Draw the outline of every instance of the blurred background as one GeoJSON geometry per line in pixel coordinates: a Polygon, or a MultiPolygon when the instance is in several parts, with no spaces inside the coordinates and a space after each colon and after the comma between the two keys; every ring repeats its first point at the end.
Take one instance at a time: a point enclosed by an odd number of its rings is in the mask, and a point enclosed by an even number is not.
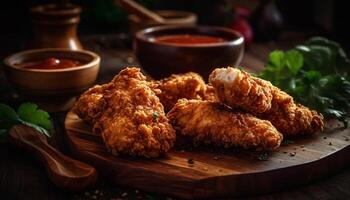
{"type": "MultiPolygon", "coordinates": [[[[349,17],[347,10],[346,1],[328,0],[322,0],[320,1],[312,0],[214,0],[147,0],[138,0],[139,3],[152,10],[182,10],[195,12],[198,16],[198,24],[225,26],[241,31],[249,43],[254,42],[274,40],[285,36],[284,33],[301,33],[305,35],[324,35],[341,43],[346,50],[350,48],[346,21],[349,17]]],[[[39,0],[13,0],[9,1],[3,1],[0,9],[1,39],[0,55],[6,55],[22,48],[31,36],[31,18],[29,12],[29,7],[40,4],[55,3],[59,1],[39,0]]],[[[74,0],[70,2],[81,5],[83,9],[78,30],[78,35],[103,34],[116,34],[125,33],[127,38],[128,28],[127,13],[123,10],[114,4],[113,0],[74,0]]]]}

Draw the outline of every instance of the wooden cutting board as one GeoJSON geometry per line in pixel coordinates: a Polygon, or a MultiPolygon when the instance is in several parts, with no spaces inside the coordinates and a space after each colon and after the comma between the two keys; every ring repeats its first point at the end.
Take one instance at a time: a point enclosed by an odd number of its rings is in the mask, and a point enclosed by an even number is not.
{"type": "Polygon", "coordinates": [[[137,188],[145,191],[161,193],[181,198],[191,199],[195,198],[228,197],[250,195],[266,193],[297,185],[308,183],[331,174],[347,166],[350,162],[350,129],[342,130],[337,122],[327,122],[325,131],[317,135],[297,138],[293,138],[294,143],[279,147],[279,151],[268,154],[268,160],[262,162],[259,158],[263,158],[262,153],[237,149],[214,149],[210,147],[192,150],[172,150],[163,157],[156,159],[145,159],[125,157],[116,157],[108,153],[100,136],[92,134],[89,126],[85,123],[73,112],[68,112],[65,123],[67,136],[72,154],[76,158],[92,165],[98,169],[99,173],[106,175],[113,183],[124,186],[137,188]],[[189,165],[188,159],[193,159],[194,163],[189,165]]]}

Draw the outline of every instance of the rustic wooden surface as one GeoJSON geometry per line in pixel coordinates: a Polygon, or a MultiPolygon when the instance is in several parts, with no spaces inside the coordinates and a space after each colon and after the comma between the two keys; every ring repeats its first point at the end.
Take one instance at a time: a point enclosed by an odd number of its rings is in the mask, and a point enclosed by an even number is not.
{"type": "MultiPolygon", "coordinates": [[[[70,199],[95,199],[93,194],[96,190],[103,191],[104,196],[96,199],[136,199],[130,193],[142,193],[132,188],[118,187],[113,187],[108,182],[104,181],[98,182],[97,186],[83,193],[70,193],[61,190],[54,186],[49,180],[42,165],[35,161],[31,155],[8,144],[2,143],[0,146],[0,154],[1,158],[0,167],[0,189],[1,199],[49,199],[53,200],[70,199]]],[[[257,199],[261,200],[288,199],[310,199],[314,200],[323,199],[350,199],[350,169],[348,166],[345,170],[335,173],[331,176],[309,184],[301,184],[289,189],[257,196],[255,195],[250,195],[240,199],[257,199]]],[[[110,81],[115,74],[125,65],[135,65],[136,63],[130,50],[130,44],[122,39],[126,36],[113,34],[114,35],[96,35],[83,37],[82,41],[85,47],[100,54],[102,58],[101,69],[98,81],[100,83],[110,81]]],[[[300,34],[288,34],[281,37],[278,42],[274,42],[259,44],[253,44],[247,51],[241,65],[253,71],[262,69],[265,61],[269,52],[274,49],[286,49],[306,39],[308,35],[300,37],[300,34]]],[[[66,113],[51,113],[53,124],[53,136],[49,142],[64,153],[68,153],[67,144],[65,143],[63,123],[66,113]]],[[[22,100],[13,91],[8,85],[4,76],[1,63],[0,65],[0,101],[8,103],[13,106],[17,106],[22,100]]],[[[20,49],[18,45],[16,48],[13,44],[17,44],[18,40],[14,37],[7,37],[6,39],[10,45],[7,51],[3,50],[3,57],[20,49]]],[[[146,193],[145,196],[148,199],[168,199],[165,197],[146,193]]],[[[288,181],[287,177],[281,177],[282,180],[288,181]]]]}
{"type": "Polygon", "coordinates": [[[127,157],[116,157],[108,153],[100,135],[96,135],[91,132],[91,127],[86,124],[73,112],[68,112],[65,123],[67,138],[71,150],[71,155],[89,163],[103,173],[115,184],[133,187],[151,192],[155,192],[186,199],[199,199],[216,197],[230,197],[265,193],[300,184],[304,184],[318,179],[343,168],[350,163],[350,129],[341,129],[341,124],[333,121],[327,123],[326,128],[323,133],[307,137],[294,138],[293,143],[280,147],[278,152],[270,152],[266,161],[258,160],[262,153],[253,151],[234,149],[227,150],[208,147],[194,150],[173,149],[160,159],[134,159],[127,157]],[[193,159],[193,164],[188,164],[188,159],[193,159]]]}
{"type": "Polygon", "coordinates": [[[97,180],[97,172],[95,168],[89,165],[78,160],[73,159],[65,155],[58,151],[50,145],[49,145],[45,136],[36,130],[30,127],[23,125],[14,125],[9,132],[9,139],[10,143],[17,147],[25,150],[32,153],[41,163],[45,168],[48,175],[52,183],[53,183],[58,187],[68,191],[80,192],[85,190],[89,187],[94,186],[97,180]]]}

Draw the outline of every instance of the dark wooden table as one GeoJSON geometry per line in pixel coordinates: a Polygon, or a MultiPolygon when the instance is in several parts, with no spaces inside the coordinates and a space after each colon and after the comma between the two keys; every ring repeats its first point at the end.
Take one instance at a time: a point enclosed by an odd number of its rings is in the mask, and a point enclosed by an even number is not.
{"type": "MultiPolygon", "coordinates": [[[[132,188],[120,188],[117,186],[112,186],[101,176],[96,187],[84,192],[78,194],[68,193],[57,188],[51,184],[42,166],[38,163],[27,153],[13,147],[6,143],[1,143],[0,148],[0,199],[51,199],[55,200],[62,199],[172,199],[161,195],[145,193],[132,188]]],[[[137,66],[137,63],[130,49],[131,45],[125,37],[125,35],[101,35],[85,36],[81,38],[86,48],[96,52],[101,56],[102,60],[98,83],[103,83],[111,80],[113,76],[119,72],[124,66],[137,66]]],[[[350,169],[349,167],[333,176],[308,185],[301,185],[298,187],[276,193],[244,198],[245,199],[335,199],[350,199],[350,169]]],[[[305,36],[290,34],[285,34],[276,42],[254,44],[247,49],[241,65],[254,72],[261,70],[263,67],[269,52],[275,49],[288,49],[301,42],[309,36],[307,33],[305,36]]],[[[63,152],[69,155],[69,150],[65,143],[63,122],[66,113],[52,113],[53,129],[53,136],[50,141],[51,144],[63,152]]],[[[16,107],[23,100],[18,98],[6,81],[1,66],[0,71],[0,102],[4,102],[16,107]]],[[[285,178],[288,182],[288,177],[280,177],[285,178]]]]}

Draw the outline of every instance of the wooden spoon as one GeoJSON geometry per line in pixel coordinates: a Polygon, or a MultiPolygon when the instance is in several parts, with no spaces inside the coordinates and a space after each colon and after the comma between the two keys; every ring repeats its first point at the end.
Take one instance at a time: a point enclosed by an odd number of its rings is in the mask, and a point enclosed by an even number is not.
{"type": "Polygon", "coordinates": [[[139,4],[134,1],[130,0],[116,0],[116,3],[121,7],[129,12],[134,14],[144,19],[150,19],[156,22],[160,23],[164,23],[165,21],[165,19],[157,14],[139,4]]]}
{"type": "Polygon", "coordinates": [[[37,158],[43,163],[50,179],[55,185],[61,188],[72,191],[81,191],[90,186],[94,185],[97,179],[97,171],[93,167],[89,165],[73,159],[66,156],[59,152],[51,146],[48,143],[45,136],[34,129],[30,127],[23,125],[15,125],[9,132],[10,137],[10,142],[15,145],[19,147],[34,153],[37,158]]]}

